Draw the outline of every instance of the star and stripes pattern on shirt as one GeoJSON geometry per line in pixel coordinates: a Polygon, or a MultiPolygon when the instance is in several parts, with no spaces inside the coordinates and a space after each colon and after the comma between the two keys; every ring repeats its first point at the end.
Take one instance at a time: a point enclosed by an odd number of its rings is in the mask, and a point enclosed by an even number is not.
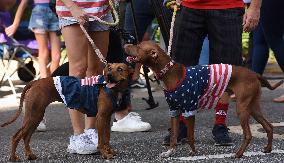
{"type": "Polygon", "coordinates": [[[98,84],[106,84],[106,83],[102,75],[96,75],[98,76],[86,77],[85,78],[80,80],[81,84],[81,86],[85,86],[87,85],[92,86],[98,84]]]}
{"type": "Polygon", "coordinates": [[[198,111],[208,108],[211,109],[211,108],[215,108],[218,102],[220,97],[224,92],[227,86],[231,76],[232,70],[232,66],[227,64],[212,64],[214,65],[210,65],[210,78],[208,83],[208,87],[204,95],[200,98],[198,107],[198,111]]]}
{"type": "MultiPolygon", "coordinates": [[[[90,16],[94,16],[100,18],[101,18],[110,12],[110,8],[108,0],[73,0],[74,3],[90,16]]],[[[70,11],[61,0],[56,0],[56,11],[59,17],[62,18],[72,21],[76,21],[76,20],[72,15],[70,11]]],[[[90,17],[90,21],[94,21],[95,19],[90,17]]]]}
{"type": "Polygon", "coordinates": [[[223,93],[228,83],[231,76],[232,69],[232,65],[222,64],[215,64],[213,65],[207,65],[201,66],[199,65],[185,68],[185,75],[183,80],[178,87],[174,90],[170,91],[164,90],[165,95],[168,103],[170,107],[170,116],[174,117],[179,115],[181,112],[184,117],[194,116],[197,112],[206,108],[214,108],[218,102],[219,98],[223,93]]]}

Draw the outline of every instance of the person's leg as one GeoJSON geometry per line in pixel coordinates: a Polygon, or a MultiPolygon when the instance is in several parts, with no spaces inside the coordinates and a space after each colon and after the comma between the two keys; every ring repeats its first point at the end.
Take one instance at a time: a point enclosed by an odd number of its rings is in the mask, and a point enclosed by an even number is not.
{"type": "Polygon", "coordinates": [[[263,29],[262,29],[261,25],[258,25],[256,29],[253,32],[254,37],[253,38],[253,47],[254,45],[252,56],[252,65],[251,69],[255,72],[260,73],[258,74],[263,74],[264,71],[269,57],[269,48],[267,43],[264,37],[263,29]]]}
{"type": "Polygon", "coordinates": [[[57,36],[56,32],[49,32],[49,37],[51,49],[51,63],[50,68],[49,68],[51,73],[53,73],[53,71],[59,67],[60,60],[61,56],[60,50],[61,46],[59,37],[57,36]]]}
{"type": "Polygon", "coordinates": [[[38,45],[38,56],[39,66],[40,76],[41,78],[45,78],[49,76],[50,76],[50,72],[47,67],[47,65],[49,61],[49,57],[48,40],[48,34],[46,33],[35,33],[35,37],[37,41],[38,45]]]}
{"type": "MultiPolygon", "coordinates": [[[[242,30],[242,22],[244,10],[240,8],[238,9],[212,10],[208,10],[209,18],[207,21],[208,29],[208,35],[210,42],[210,61],[209,59],[210,64],[215,63],[224,63],[236,65],[242,65],[242,30]]],[[[215,119],[215,123],[214,127],[212,131],[213,137],[215,141],[215,145],[232,145],[232,141],[228,134],[228,130],[226,126],[226,120],[228,108],[228,104],[230,99],[229,95],[225,92],[220,99],[215,109],[216,114],[215,119]]]]}
{"type": "MultiPolygon", "coordinates": [[[[277,19],[279,18],[283,18],[284,16],[284,10],[283,12],[284,2],[282,1],[275,1],[263,0],[262,4],[261,13],[261,25],[263,28],[265,38],[275,55],[275,57],[279,65],[283,72],[284,72],[284,37],[283,39],[284,31],[284,23],[283,19],[277,19]]],[[[284,95],[281,95],[281,96],[274,99],[272,100],[275,102],[279,102],[284,103],[284,95]]]]}
{"type": "MultiPolygon", "coordinates": [[[[71,26],[67,26],[62,29],[62,33],[65,41],[67,54],[68,55],[69,65],[69,75],[71,76],[75,76],[81,78],[85,77],[87,68],[87,58],[88,50],[87,52],[88,47],[87,40],[82,31],[78,25],[69,25],[71,26]]],[[[69,111],[71,122],[73,127],[74,135],[78,135],[83,133],[84,129],[84,115],[76,110],[72,109],[69,109],[69,111]]]]}
{"type": "Polygon", "coordinates": [[[284,16],[284,10],[283,12],[284,2],[282,1],[275,1],[263,0],[263,4],[261,10],[261,21],[260,23],[263,29],[263,32],[266,40],[268,44],[274,53],[277,61],[279,65],[283,72],[284,72],[284,37],[283,39],[284,31],[284,22],[282,19],[280,20],[276,18],[283,18],[284,16]],[[273,8],[273,10],[270,9],[273,8]]]}
{"type": "MultiPolygon", "coordinates": [[[[88,46],[88,67],[86,72],[86,76],[90,77],[91,76],[95,76],[101,74],[103,74],[103,70],[105,65],[101,62],[98,56],[95,52],[93,48],[89,43],[88,46]]],[[[109,42],[109,31],[100,31],[96,32],[90,32],[90,35],[95,44],[105,58],[107,54],[109,42]]],[[[94,129],[95,127],[95,117],[86,117],[85,126],[86,129],[94,129]]]]}
{"type": "MultiPolygon", "coordinates": [[[[69,75],[79,77],[77,78],[82,78],[86,76],[87,67],[88,43],[86,38],[78,24],[72,24],[74,25],[69,25],[62,28],[62,33],[65,41],[66,47],[69,63],[69,75]]],[[[92,142],[88,137],[83,134],[85,126],[84,120],[85,118],[84,114],[79,112],[74,109],[69,109],[69,113],[71,122],[73,129],[74,134],[70,138],[70,143],[68,146],[67,150],[69,153],[90,154],[96,151],[97,145],[92,142]]],[[[69,22],[64,22],[67,23],[69,22]]]]}

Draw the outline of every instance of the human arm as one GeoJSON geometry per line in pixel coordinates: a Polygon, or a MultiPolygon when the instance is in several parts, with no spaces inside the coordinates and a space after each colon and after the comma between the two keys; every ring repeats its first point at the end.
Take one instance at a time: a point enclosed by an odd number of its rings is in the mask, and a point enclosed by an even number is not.
{"type": "Polygon", "coordinates": [[[251,0],[251,2],[249,6],[244,15],[243,20],[243,29],[245,32],[249,32],[253,30],[258,24],[260,16],[260,9],[262,0],[251,0]]]}
{"type": "Polygon", "coordinates": [[[28,0],[21,0],[21,1],[16,12],[16,14],[13,22],[12,25],[8,26],[10,27],[5,28],[5,31],[8,36],[12,36],[16,31],[19,25],[24,12],[26,7],[27,7],[28,3],[28,0]]]}
{"type": "Polygon", "coordinates": [[[70,11],[72,15],[79,23],[80,24],[84,25],[87,21],[88,23],[89,18],[88,14],[85,12],[79,7],[71,0],[62,0],[62,1],[65,5],[70,11]]]}

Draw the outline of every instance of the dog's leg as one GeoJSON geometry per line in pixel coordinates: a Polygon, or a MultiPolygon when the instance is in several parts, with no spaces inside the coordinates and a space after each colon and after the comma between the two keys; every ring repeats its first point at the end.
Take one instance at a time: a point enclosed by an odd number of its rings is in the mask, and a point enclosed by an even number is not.
{"type": "Polygon", "coordinates": [[[22,126],[12,138],[11,143],[11,152],[9,160],[12,161],[18,161],[20,160],[18,156],[16,154],[16,149],[18,145],[19,142],[23,136],[23,131],[22,133],[24,126],[23,124],[23,128],[22,126]]]}
{"type": "Polygon", "coordinates": [[[238,151],[237,152],[235,156],[237,158],[238,158],[242,157],[245,150],[249,144],[252,138],[252,136],[249,124],[249,115],[250,115],[247,110],[247,109],[244,108],[242,104],[237,103],[237,112],[240,119],[240,123],[243,130],[244,139],[242,144],[238,151]]]}
{"type": "MultiPolygon", "coordinates": [[[[32,135],[43,118],[44,114],[44,111],[42,112],[34,112],[31,114],[35,114],[37,113],[37,115],[32,115],[33,119],[30,119],[29,122],[25,128],[25,130],[23,132],[23,136],[25,151],[25,153],[27,160],[33,160],[37,159],[37,157],[32,151],[30,145],[30,140],[32,135]]],[[[44,110],[44,108],[43,109],[40,110],[44,110]]]]}
{"type": "Polygon", "coordinates": [[[107,124],[105,134],[105,140],[104,138],[105,142],[105,146],[109,148],[107,149],[110,154],[115,155],[116,155],[116,151],[115,150],[111,148],[110,143],[110,134],[111,126],[110,128],[111,115],[109,115],[107,119],[107,123],[106,126],[107,124]]]}
{"type": "MultiPolygon", "coordinates": [[[[97,121],[95,122],[97,122],[96,126],[97,124],[98,136],[98,148],[101,154],[104,159],[110,159],[114,156],[108,152],[106,147],[105,144],[106,129],[106,123],[107,119],[105,113],[99,112],[96,117],[97,121]]],[[[98,109],[102,110],[104,109],[100,108],[98,109]]]]}
{"type": "Polygon", "coordinates": [[[273,128],[272,124],[267,121],[264,117],[260,109],[260,105],[259,101],[256,101],[253,106],[254,106],[252,110],[252,113],[251,113],[254,119],[259,123],[260,123],[265,130],[267,134],[268,141],[267,145],[264,149],[264,153],[270,153],[272,150],[272,146],[273,132],[273,128]]]}
{"type": "Polygon", "coordinates": [[[194,143],[195,139],[194,141],[194,134],[195,120],[195,116],[191,116],[187,119],[186,120],[187,132],[187,136],[188,142],[192,150],[192,154],[191,152],[192,155],[196,153],[196,151],[194,143]]]}
{"type": "Polygon", "coordinates": [[[176,117],[172,117],[171,120],[171,134],[170,143],[170,147],[167,152],[164,152],[160,154],[160,157],[169,157],[176,152],[177,140],[178,135],[179,131],[179,118],[178,116],[176,117]]]}

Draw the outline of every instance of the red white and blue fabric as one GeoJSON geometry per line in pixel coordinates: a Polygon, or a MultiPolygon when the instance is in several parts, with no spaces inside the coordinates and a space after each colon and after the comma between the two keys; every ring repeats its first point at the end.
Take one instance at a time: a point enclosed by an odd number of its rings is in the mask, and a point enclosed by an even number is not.
{"type": "Polygon", "coordinates": [[[170,116],[173,117],[179,116],[181,114],[186,118],[192,116],[194,116],[197,112],[208,108],[208,109],[215,108],[219,99],[224,92],[229,82],[231,76],[232,70],[232,66],[227,64],[213,64],[211,65],[200,65],[188,67],[185,68],[185,73],[182,82],[178,85],[176,89],[170,91],[164,90],[166,100],[169,105],[170,109],[170,116]]]}
{"type": "MultiPolygon", "coordinates": [[[[101,18],[110,12],[110,8],[108,0],[73,0],[74,3],[90,16],[95,16],[96,17],[101,18]]],[[[72,21],[76,21],[76,20],[72,15],[70,11],[61,0],[56,0],[56,9],[57,15],[61,18],[63,18],[72,21]]],[[[90,20],[88,21],[92,21],[96,20],[94,18],[90,17],[90,20]]]]}
{"type": "MultiPolygon", "coordinates": [[[[53,77],[54,84],[58,92],[64,103],[68,108],[73,109],[79,109],[83,108],[86,112],[87,116],[93,117],[96,116],[97,112],[97,104],[99,92],[99,85],[103,86],[106,85],[105,78],[101,75],[97,75],[99,76],[95,76],[82,79],[70,76],[61,76],[53,77]]],[[[106,87],[105,87],[105,89],[110,89],[106,87]]],[[[106,92],[110,92],[112,91],[108,91],[106,92]]]]}

